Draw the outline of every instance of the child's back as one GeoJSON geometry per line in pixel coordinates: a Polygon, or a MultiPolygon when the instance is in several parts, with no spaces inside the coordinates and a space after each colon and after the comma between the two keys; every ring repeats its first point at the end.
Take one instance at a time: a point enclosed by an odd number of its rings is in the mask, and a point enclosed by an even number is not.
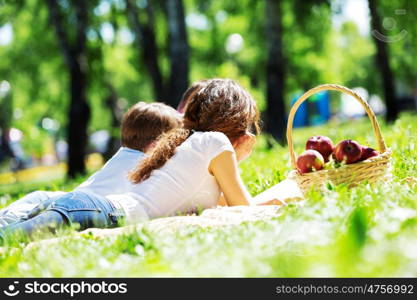
{"type": "Polygon", "coordinates": [[[128,179],[128,173],[144,156],[144,152],[126,147],[121,147],[113,157],[107,161],[105,165],[74,190],[83,192],[94,193],[98,195],[104,196],[115,193],[122,193],[127,191],[131,188],[132,184],[128,179]]]}
{"type": "MultiPolygon", "coordinates": [[[[220,195],[220,190],[215,178],[209,171],[209,165],[212,159],[225,151],[229,151],[234,153],[234,149],[227,136],[220,132],[195,132],[178,147],[174,156],[167,161],[160,169],[154,170],[151,176],[140,184],[131,186],[130,192],[126,195],[112,195],[107,197],[111,199],[128,199],[137,201],[140,206],[138,209],[143,208],[149,218],[173,215],[178,213],[191,212],[201,209],[212,207],[216,205],[220,195]]],[[[127,215],[127,221],[129,222],[131,218],[127,215]]]]}
{"type": "MultiPolygon", "coordinates": [[[[114,156],[100,169],[73,191],[76,192],[81,192],[103,197],[115,193],[123,193],[129,191],[132,185],[128,179],[128,174],[144,157],[144,153],[152,148],[158,137],[163,133],[180,126],[182,122],[180,115],[172,108],[166,105],[159,103],[149,103],[139,102],[130,108],[128,112],[123,117],[121,129],[121,138],[122,146],[114,156]]],[[[35,191],[16,201],[4,209],[0,210],[0,227],[21,221],[27,219],[31,212],[35,210],[42,211],[46,207],[55,199],[66,194],[65,192],[59,191],[52,192],[48,191],[35,191]]],[[[124,203],[117,208],[124,209],[127,204],[124,203]]]]}

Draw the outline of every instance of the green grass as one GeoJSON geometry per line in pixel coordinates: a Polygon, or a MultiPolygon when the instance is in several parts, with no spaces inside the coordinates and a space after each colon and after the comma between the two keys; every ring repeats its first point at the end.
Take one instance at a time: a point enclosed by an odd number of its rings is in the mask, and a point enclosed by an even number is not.
{"type": "MultiPolygon", "coordinates": [[[[406,184],[403,179],[412,176],[417,177],[417,115],[405,114],[393,125],[381,127],[387,144],[393,151],[394,181],[388,184],[361,185],[354,189],[338,186],[322,193],[311,192],[307,201],[302,205],[290,205],[282,209],[282,214],[271,220],[221,228],[204,229],[186,228],[174,234],[163,233],[151,234],[145,229],[138,232],[117,237],[97,239],[92,236],[76,238],[71,233],[53,247],[42,243],[35,247],[25,248],[22,244],[0,250],[0,276],[20,277],[39,276],[104,276],[247,276],[251,277],[286,276],[294,277],[305,276],[363,276],[367,277],[404,276],[417,276],[417,186],[406,184]]],[[[283,179],[291,168],[287,148],[276,145],[271,149],[266,149],[264,140],[260,139],[256,151],[241,167],[243,177],[253,196],[283,179]]],[[[296,149],[300,152],[307,137],[314,134],[329,135],[334,141],[351,138],[371,146],[375,144],[369,121],[362,120],[339,124],[333,124],[294,131],[296,149]]],[[[60,180],[42,185],[22,184],[0,187],[0,205],[3,206],[30,191],[41,188],[70,190],[77,182],[64,183],[60,180]]]]}

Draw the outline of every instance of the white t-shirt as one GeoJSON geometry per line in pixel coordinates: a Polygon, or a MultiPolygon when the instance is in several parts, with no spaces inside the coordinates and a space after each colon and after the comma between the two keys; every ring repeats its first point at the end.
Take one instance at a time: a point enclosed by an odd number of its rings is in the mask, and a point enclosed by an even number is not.
{"type": "Polygon", "coordinates": [[[234,149],[228,138],[223,133],[217,132],[195,132],[176,149],[176,153],[160,169],[154,170],[149,178],[140,184],[133,185],[128,193],[116,195],[110,195],[106,197],[112,201],[117,201],[121,203],[130,203],[130,211],[126,211],[126,223],[133,223],[148,219],[185,213],[216,206],[220,194],[220,190],[214,176],[210,174],[208,168],[211,160],[223,152],[228,151],[234,152],[234,149]]]}
{"type": "Polygon", "coordinates": [[[144,158],[144,153],[140,151],[125,147],[121,147],[113,157],[107,161],[105,165],[74,190],[89,193],[93,193],[101,196],[105,196],[116,193],[124,193],[128,191],[132,188],[132,183],[127,179],[128,172],[136,166],[140,160],[144,158]]]}

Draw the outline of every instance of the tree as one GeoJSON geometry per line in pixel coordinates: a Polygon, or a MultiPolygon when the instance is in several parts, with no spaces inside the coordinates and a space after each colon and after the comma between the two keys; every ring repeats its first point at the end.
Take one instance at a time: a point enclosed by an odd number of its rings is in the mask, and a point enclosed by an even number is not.
{"type": "Polygon", "coordinates": [[[113,131],[116,130],[119,132],[121,127],[124,106],[122,105],[117,93],[113,85],[109,81],[105,83],[108,93],[107,97],[105,99],[105,104],[109,108],[111,115],[111,124],[110,137],[107,144],[107,149],[103,156],[107,160],[111,158],[115,154],[117,150],[121,145],[120,139],[116,137],[113,131]]]}
{"type": "Polygon", "coordinates": [[[284,135],[286,120],[284,97],[285,63],[282,50],[282,23],[281,0],[266,0],[266,29],[267,51],[268,51],[266,85],[267,89],[266,94],[266,131],[280,142],[284,142],[284,135]]]}
{"type": "Polygon", "coordinates": [[[0,82],[0,109],[1,113],[0,118],[0,162],[7,157],[14,158],[15,156],[10,146],[9,139],[9,132],[11,124],[12,114],[13,116],[12,101],[12,96],[10,84],[4,80],[0,82]]]}
{"type": "Polygon", "coordinates": [[[375,62],[381,73],[384,95],[385,102],[387,111],[386,114],[386,120],[389,122],[395,121],[398,116],[398,110],[396,101],[396,97],[394,77],[390,66],[389,57],[389,51],[388,47],[387,42],[382,40],[376,33],[382,34],[382,25],[380,16],[377,7],[377,0],[368,0],[368,2],[371,18],[371,25],[373,33],[372,35],[375,43],[377,52],[376,53],[375,62]]]}
{"type": "MultiPolygon", "coordinates": [[[[299,91],[300,89],[305,91],[324,82],[324,75],[328,72],[330,58],[326,52],[326,43],[331,36],[331,12],[329,0],[295,0],[289,2],[285,0],[286,6],[282,10],[284,20],[291,16],[290,21],[286,21],[283,30],[284,57],[286,58],[286,73],[288,80],[286,80],[286,91],[299,91]]],[[[336,82],[337,78],[331,78],[329,82],[336,82]]]]}
{"type": "Polygon", "coordinates": [[[135,35],[135,39],[142,54],[142,63],[145,65],[152,80],[154,95],[158,101],[164,101],[165,97],[165,89],[162,74],[158,60],[158,49],[155,34],[154,14],[151,0],[146,2],[146,7],[147,23],[143,22],[140,17],[140,13],[135,2],[131,0],[126,0],[126,4],[127,14],[133,31],[135,35]]]}
{"type": "Polygon", "coordinates": [[[189,48],[186,28],[185,23],[183,0],[166,0],[166,7],[168,23],[169,37],[169,44],[170,78],[169,77],[168,91],[166,98],[167,103],[175,107],[178,105],[183,94],[188,87],[189,73],[189,48]]]}
{"type": "Polygon", "coordinates": [[[67,2],[69,6],[72,6],[75,12],[73,17],[68,11],[62,13],[60,5],[57,0],[48,0],[47,2],[51,22],[55,30],[59,46],[64,57],[69,73],[69,78],[70,102],[68,116],[68,127],[67,131],[68,135],[68,175],[71,179],[79,174],[84,174],[86,169],[84,160],[85,156],[88,137],[87,134],[87,129],[90,118],[90,108],[87,99],[87,84],[88,72],[86,51],[87,45],[86,35],[88,19],[88,9],[87,1],[75,1],[67,2]],[[65,28],[75,28],[73,33],[67,32],[65,28]],[[72,21],[75,22],[75,26],[65,26],[72,21]],[[72,40],[69,36],[73,36],[72,40]]]}

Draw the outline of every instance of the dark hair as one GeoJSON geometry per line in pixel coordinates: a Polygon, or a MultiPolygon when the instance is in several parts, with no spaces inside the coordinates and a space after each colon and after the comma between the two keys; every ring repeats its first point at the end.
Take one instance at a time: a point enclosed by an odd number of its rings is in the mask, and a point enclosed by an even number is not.
{"type": "Polygon", "coordinates": [[[232,143],[238,138],[250,131],[255,134],[259,134],[259,114],[255,102],[249,93],[233,80],[227,79],[211,79],[208,84],[193,95],[186,107],[183,122],[183,127],[175,129],[161,136],[155,147],[147,157],[141,161],[137,167],[130,173],[129,178],[134,183],[139,183],[149,178],[152,171],[161,167],[174,155],[175,149],[185,141],[193,131],[215,131],[224,133],[232,143]]]}
{"type": "Polygon", "coordinates": [[[179,104],[177,107],[177,111],[181,113],[184,113],[187,105],[194,95],[197,92],[206,86],[209,82],[209,80],[201,80],[195,82],[185,91],[179,104]]]}
{"type": "Polygon", "coordinates": [[[151,103],[139,102],[130,108],[123,117],[121,128],[121,145],[144,152],[149,145],[157,140],[158,137],[163,133],[182,125],[182,119],[179,113],[173,108],[161,103],[151,103]]]}

